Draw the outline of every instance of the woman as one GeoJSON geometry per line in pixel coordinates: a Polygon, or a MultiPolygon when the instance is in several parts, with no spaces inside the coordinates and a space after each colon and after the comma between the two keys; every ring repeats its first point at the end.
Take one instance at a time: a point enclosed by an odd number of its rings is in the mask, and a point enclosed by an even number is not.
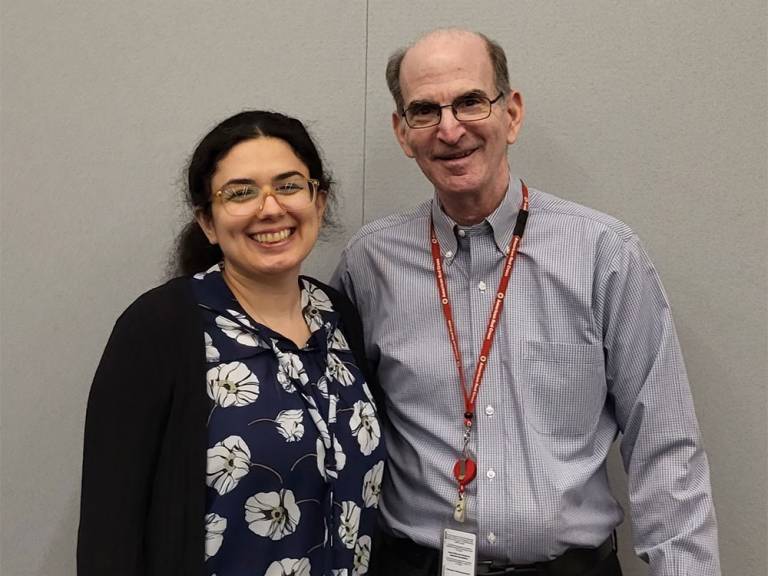
{"type": "Polygon", "coordinates": [[[298,272],[315,243],[332,189],[317,150],[301,122],[277,113],[256,111],[240,113],[215,127],[197,146],[188,168],[188,198],[196,218],[181,236],[178,257],[184,275],[141,296],[118,320],[97,371],[89,399],[86,423],[78,565],[79,575],[147,575],[350,576],[367,572],[384,456],[377,416],[366,380],[359,321],[349,302],[329,287],[298,272]]]}

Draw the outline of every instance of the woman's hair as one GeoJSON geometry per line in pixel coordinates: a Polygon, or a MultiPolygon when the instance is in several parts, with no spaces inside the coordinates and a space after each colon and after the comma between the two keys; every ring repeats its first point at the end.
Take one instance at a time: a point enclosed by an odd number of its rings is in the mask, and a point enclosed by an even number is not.
{"type": "MultiPolygon", "coordinates": [[[[305,127],[299,120],[276,112],[266,111],[244,111],[225,120],[212,129],[199,143],[193,153],[186,170],[186,180],[185,199],[193,213],[200,211],[211,217],[211,180],[219,162],[235,146],[244,141],[262,137],[276,138],[286,142],[309,170],[309,177],[320,181],[319,189],[328,196],[322,224],[332,226],[332,208],[335,201],[331,176],[325,169],[318,149],[305,127]]],[[[222,255],[219,245],[211,245],[194,217],[183,229],[177,238],[173,266],[175,273],[187,275],[202,271],[221,261],[222,255]]]]}

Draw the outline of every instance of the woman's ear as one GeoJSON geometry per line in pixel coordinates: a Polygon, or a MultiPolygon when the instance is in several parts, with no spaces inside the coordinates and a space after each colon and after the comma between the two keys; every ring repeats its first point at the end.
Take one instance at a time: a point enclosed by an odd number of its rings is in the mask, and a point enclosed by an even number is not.
{"type": "Polygon", "coordinates": [[[195,219],[207,238],[210,244],[214,245],[218,243],[217,237],[213,221],[212,214],[208,213],[202,208],[197,208],[195,211],[195,219]]]}
{"type": "Polygon", "coordinates": [[[320,190],[317,195],[315,202],[316,207],[320,220],[322,220],[325,210],[327,203],[327,191],[320,190]]]}

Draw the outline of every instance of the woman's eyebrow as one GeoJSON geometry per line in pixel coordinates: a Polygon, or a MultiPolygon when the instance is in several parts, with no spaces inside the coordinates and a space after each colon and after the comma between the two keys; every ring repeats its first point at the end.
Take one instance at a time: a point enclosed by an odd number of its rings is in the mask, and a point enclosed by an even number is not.
{"type": "MultiPolygon", "coordinates": [[[[257,182],[253,179],[249,178],[233,178],[224,183],[224,187],[231,185],[244,184],[248,184],[258,186],[257,182]]],[[[289,171],[278,174],[271,179],[272,182],[285,179],[294,176],[300,176],[306,179],[306,176],[299,171],[293,170],[294,171],[289,171]]]]}
{"type": "Polygon", "coordinates": [[[304,178],[306,178],[306,176],[302,173],[296,170],[292,170],[294,171],[289,171],[282,173],[279,174],[272,178],[272,181],[285,179],[286,178],[294,176],[300,176],[304,178]]]}

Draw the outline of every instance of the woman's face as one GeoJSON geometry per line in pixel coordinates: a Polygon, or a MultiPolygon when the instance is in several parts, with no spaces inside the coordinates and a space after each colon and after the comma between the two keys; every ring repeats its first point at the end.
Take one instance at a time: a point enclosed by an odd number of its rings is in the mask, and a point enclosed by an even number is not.
{"type": "Polygon", "coordinates": [[[260,137],[238,143],[220,160],[212,177],[211,188],[214,194],[210,216],[199,212],[197,219],[210,242],[218,244],[222,251],[227,272],[243,278],[266,279],[282,275],[298,275],[301,264],[312,249],[317,239],[326,201],[326,193],[318,192],[314,203],[300,209],[286,209],[271,195],[267,195],[260,210],[261,201],[251,202],[252,208],[248,213],[234,216],[225,209],[220,198],[215,197],[215,192],[229,185],[246,182],[264,190],[270,190],[273,183],[290,175],[299,174],[309,178],[309,170],[284,140],[268,137],[260,137]]]}

